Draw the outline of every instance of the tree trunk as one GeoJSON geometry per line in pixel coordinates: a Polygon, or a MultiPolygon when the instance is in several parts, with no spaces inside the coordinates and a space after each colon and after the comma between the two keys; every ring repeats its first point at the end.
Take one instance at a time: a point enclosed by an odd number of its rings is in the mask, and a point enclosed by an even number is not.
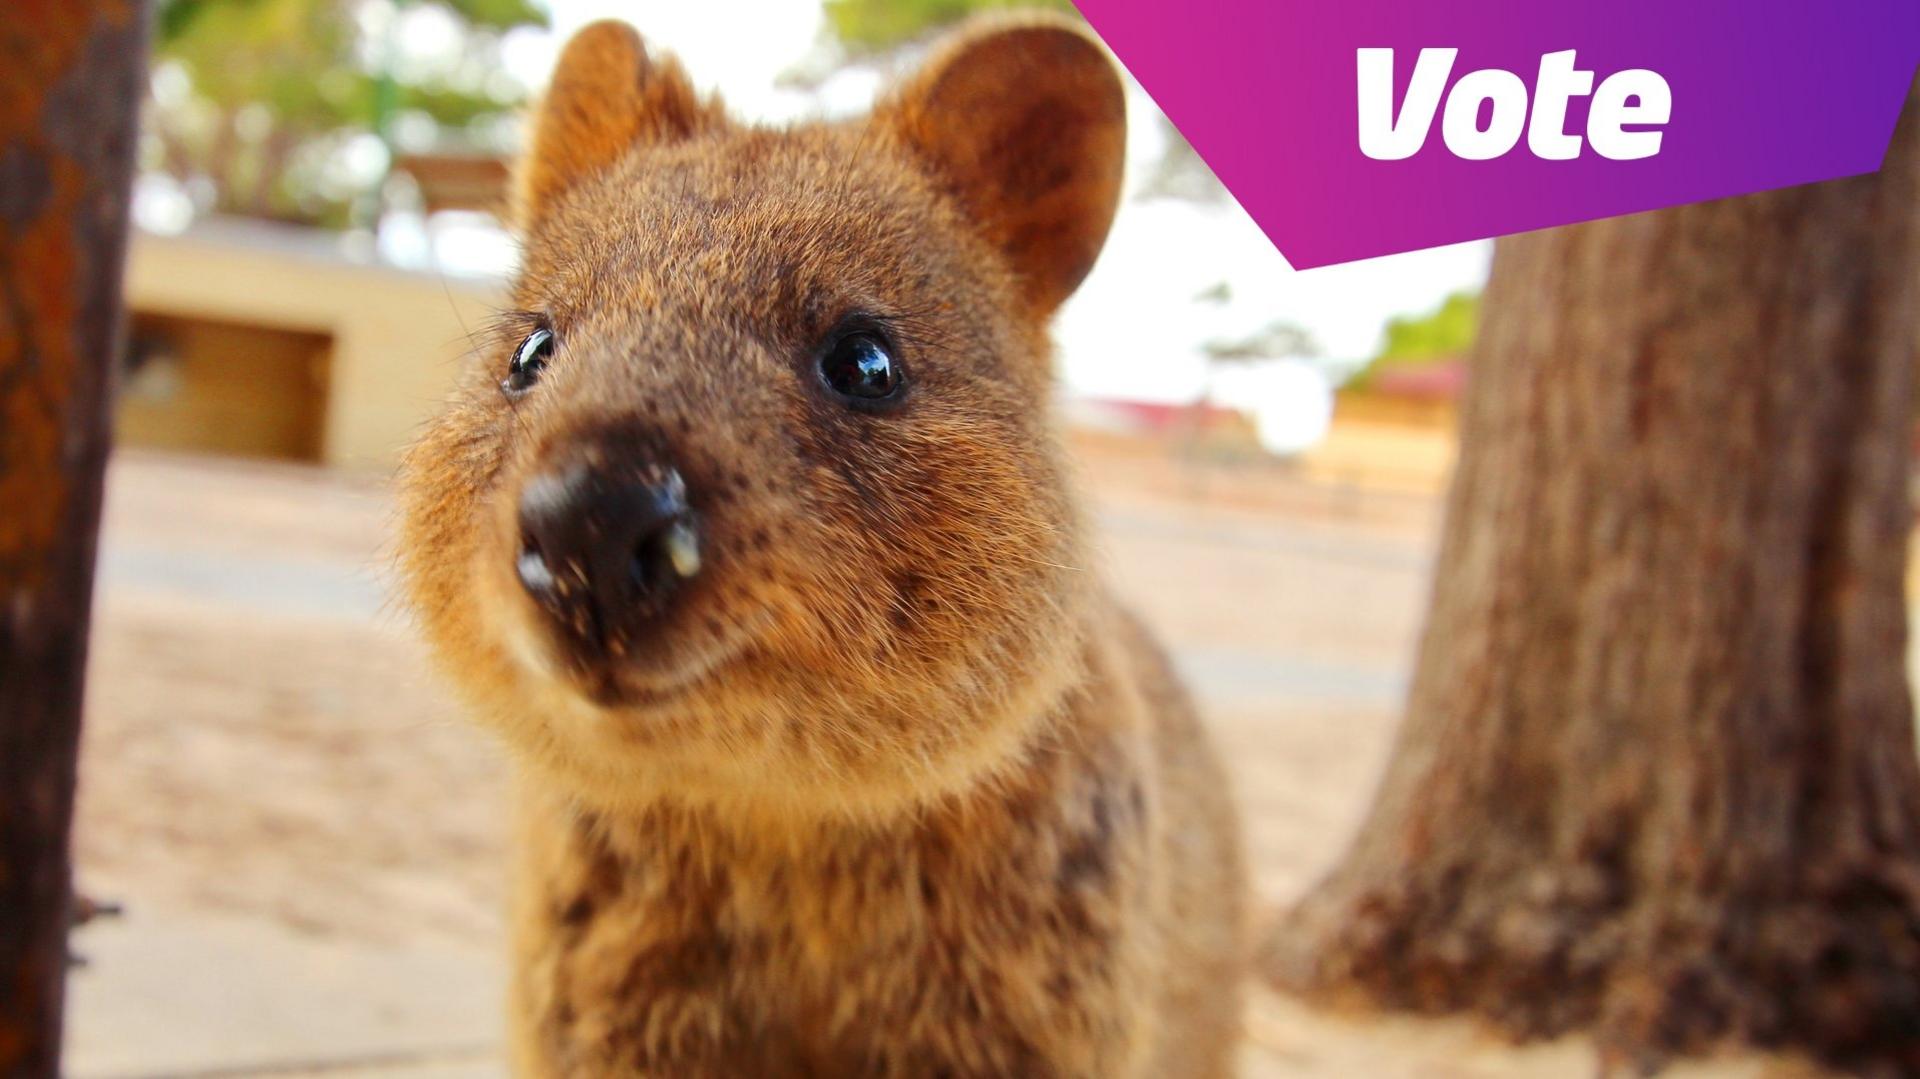
{"type": "Polygon", "coordinates": [[[146,14],[135,0],[8,0],[0,18],[0,339],[0,1076],[57,1075],[70,893],[68,850],[88,612],[107,433],[108,383],[120,332],[120,282],[146,14]]]}
{"type": "Polygon", "coordinates": [[[1605,1048],[1641,1061],[1723,1040],[1804,1047],[1847,1066],[1920,1074],[1920,776],[1906,670],[1906,565],[1913,370],[1920,346],[1920,85],[1880,174],[1536,233],[1501,241],[1488,290],[1434,592],[1403,731],[1373,811],[1345,860],[1294,912],[1273,945],[1272,970],[1283,985],[1419,1011],[1476,1011],[1522,1037],[1594,1026],[1605,1048]]]}

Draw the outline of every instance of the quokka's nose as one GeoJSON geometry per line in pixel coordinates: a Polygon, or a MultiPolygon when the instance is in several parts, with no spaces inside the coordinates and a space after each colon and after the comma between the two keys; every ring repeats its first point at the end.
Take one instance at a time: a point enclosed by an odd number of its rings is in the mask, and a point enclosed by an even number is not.
{"type": "Polygon", "coordinates": [[[675,588],[700,570],[700,543],[681,475],[672,468],[641,468],[617,475],[578,461],[561,470],[536,476],[522,491],[517,508],[521,545],[516,567],[520,581],[532,598],[575,634],[603,643],[639,620],[659,612],[675,588]]]}

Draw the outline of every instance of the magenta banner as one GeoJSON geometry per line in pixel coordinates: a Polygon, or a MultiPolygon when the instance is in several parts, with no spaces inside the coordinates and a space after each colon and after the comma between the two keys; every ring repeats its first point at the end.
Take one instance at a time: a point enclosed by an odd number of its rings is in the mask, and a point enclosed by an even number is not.
{"type": "Polygon", "coordinates": [[[1863,0],[1818,5],[1798,0],[1624,0],[1603,4],[1486,0],[1293,3],[1264,0],[1077,0],[1084,15],[1297,269],[1875,171],[1920,61],[1920,0],[1863,0]]]}

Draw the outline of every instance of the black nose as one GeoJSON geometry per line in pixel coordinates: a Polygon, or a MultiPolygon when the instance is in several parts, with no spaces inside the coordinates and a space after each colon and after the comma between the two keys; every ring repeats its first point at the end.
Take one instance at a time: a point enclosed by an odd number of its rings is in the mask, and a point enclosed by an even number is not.
{"type": "Polygon", "coordinates": [[[685,483],[676,469],[661,467],[606,469],[577,461],[563,469],[537,476],[524,487],[517,506],[521,546],[516,568],[523,587],[542,607],[577,636],[602,644],[623,636],[635,623],[660,612],[673,589],[700,569],[699,537],[687,503],[685,483]]]}

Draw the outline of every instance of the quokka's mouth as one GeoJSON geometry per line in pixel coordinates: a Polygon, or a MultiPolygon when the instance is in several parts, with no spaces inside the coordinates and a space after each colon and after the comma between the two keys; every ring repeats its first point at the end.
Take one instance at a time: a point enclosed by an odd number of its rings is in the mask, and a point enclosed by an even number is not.
{"type": "Polygon", "coordinates": [[[772,621],[771,613],[761,612],[724,630],[718,639],[691,644],[665,641],[644,656],[638,654],[585,656],[550,638],[547,646],[569,652],[569,658],[561,663],[561,678],[591,704],[610,711],[649,711],[687,705],[722,682],[737,675],[740,665],[750,662],[756,641],[772,621]]]}

